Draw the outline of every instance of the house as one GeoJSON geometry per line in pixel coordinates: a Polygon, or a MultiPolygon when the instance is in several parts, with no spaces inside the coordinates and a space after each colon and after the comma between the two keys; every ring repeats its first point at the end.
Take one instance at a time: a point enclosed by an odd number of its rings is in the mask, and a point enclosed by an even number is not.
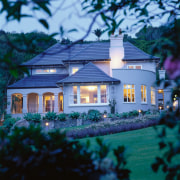
{"type": "MultiPolygon", "coordinates": [[[[73,111],[86,112],[90,109],[96,109],[103,113],[105,111],[110,112],[109,100],[115,99],[116,103],[115,108],[117,112],[127,112],[133,110],[139,110],[158,109],[158,107],[162,109],[166,108],[166,103],[170,98],[170,89],[164,94],[164,89],[158,89],[154,84],[156,77],[156,68],[159,58],[148,54],[144,52],[128,42],[123,42],[123,34],[113,35],[110,38],[110,42],[98,42],[78,44],[69,47],[66,45],[56,44],[45,51],[22,65],[28,68],[30,76],[25,77],[19,81],[9,86],[7,92],[7,98],[9,103],[6,112],[15,116],[21,116],[25,113],[29,112],[33,113],[37,112],[43,114],[49,111],[69,113],[73,111]]],[[[160,75],[163,79],[165,76],[164,70],[160,71],[160,75]]]]}

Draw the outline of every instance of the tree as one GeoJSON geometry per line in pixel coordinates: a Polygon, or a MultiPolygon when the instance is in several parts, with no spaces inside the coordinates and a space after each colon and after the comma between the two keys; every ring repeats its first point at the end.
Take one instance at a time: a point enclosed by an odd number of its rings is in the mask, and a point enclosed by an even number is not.
{"type": "Polygon", "coordinates": [[[105,32],[100,29],[96,29],[92,32],[97,36],[99,42],[101,35],[105,32]]]}

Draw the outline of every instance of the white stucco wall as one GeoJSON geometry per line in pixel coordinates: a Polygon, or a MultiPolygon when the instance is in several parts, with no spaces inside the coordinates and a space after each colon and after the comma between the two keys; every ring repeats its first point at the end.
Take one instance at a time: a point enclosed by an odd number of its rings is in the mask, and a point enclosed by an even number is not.
{"type": "Polygon", "coordinates": [[[110,62],[106,61],[102,62],[93,62],[93,64],[94,64],[100,69],[110,76],[110,62]]]}

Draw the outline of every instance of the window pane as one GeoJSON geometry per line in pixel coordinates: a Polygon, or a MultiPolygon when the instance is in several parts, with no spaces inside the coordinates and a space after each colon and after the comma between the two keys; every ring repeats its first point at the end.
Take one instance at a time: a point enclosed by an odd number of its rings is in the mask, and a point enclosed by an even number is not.
{"type": "Polygon", "coordinates": [[[143,85],[141,85],[141,102],[143,102],[143,85]]]}
{"type": "Polygon", "coordinates": [[[136,66],[136,69],[142,69],[141,66],[136,66]]]}
{"type": "Polygon", "coordinates": [[[146,86],[144,86],[144,101],[145,103],[147,98],[146,97],[146,86]]]}
{"type": "Polygon", "coordinates": [[[97,95],[97,86],[80,86],[80,100],[81,104],[93,103],[97,103],[98,102],[97,95]]]}
{"type": "Polygon", "coordinates": [[[51,73],[55,73],[56,71],[56,69],[51,69],[49,70],[51,73]]]}
{"type": "Polygon", "coordinates": [[[79,69],[80,68],[74,67],[72,69],[72,74],[76,73],[79,69]]]}
{"type": "Polygon", "coordinates": [[[128,89],[128,102],[131,102],[131,89],[128,89]]]}
{"type": "Polygon", "coordinates": [[[77,104],[77,86],[73,86],[73,103],[76,104],[77,104]]]}
{"type": "Polygon", "coordinates": [[[135,102],[135,92],[133,88],[132,91],[132,102],[135,102]]]}
{"type": "Polygon", "coordinates": [[[49,71],[49,69],[44,69],[43,71],[46,73],[50,72],[49,71]]]}
{"type": "Polygon", "coordinates": [[[22,113],[23,103],[23,96],[20,94],[13,94],[12,97],[12,103],[11,110],[12,114],[15,114],[22,113]]]}
{"type": "Polygon", "coordinates": [[[128,69],[134,69],[134,66],[128,66],[128,69]]]}
{"type": "Polygon", "coordinates": [[[124,102],[127,102],[127,89],[124,89],[124,102]]]}
{"type": "Polygon", "coordinates": [[[106,85],[102,85],[100,86],[101,90],[101,103],[107,103],[107,89],[106,85]]]}

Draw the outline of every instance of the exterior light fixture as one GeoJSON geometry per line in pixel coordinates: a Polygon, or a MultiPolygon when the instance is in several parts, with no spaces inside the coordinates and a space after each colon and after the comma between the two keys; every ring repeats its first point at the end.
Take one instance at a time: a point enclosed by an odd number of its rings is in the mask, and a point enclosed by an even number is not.
{"type": "Polygon", "coordinates": [[[169,105],[167,105],[166,108],[169,109],[169,105]]]}
{"type": "Polygon", "coordinates": [[[106,118],[107,118],[107,114],[104,114],[103,117],[106,118]]]}
{"type": "Polygon", "coordinates": [[[49,126],[49,122],[47,122],[46,121],[45,126],[49,126]]]}
{"type": "Polygon", "coordinates": [[[140,108],[138,112],[141,113],[141,112],[140,108]]]}

